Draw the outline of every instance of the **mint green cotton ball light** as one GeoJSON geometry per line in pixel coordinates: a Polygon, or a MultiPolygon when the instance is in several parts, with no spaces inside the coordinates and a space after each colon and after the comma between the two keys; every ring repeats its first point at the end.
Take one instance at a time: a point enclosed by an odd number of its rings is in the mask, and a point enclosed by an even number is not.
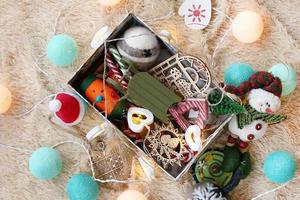
{"type": "Polygon", "coordinates": [[[254,74],[255,72],[249,64],[243,63],[232,63],[234,64],[230,64],[225,70],[224,75],[224,81],[226,85],[231,85],[237,87],[242,83],[246,81],[250,78],[250,76],[254,74]]]}
{"type": "Polygon", "coordinates": [[[43,180],[48,180],[53,178],[60,174],[62,167],[62,160],[59,152],[56,150],[52,148],[48,147],[42,147],[33,152],[29,160],[29,169],[32,175],[37,178],[43,180]]]}
{"type": "Polygon", "coordinates": [[[50,40],[49,40],[46,51],[47,58],[54,64],[60,67],[65,67],[72,64],[76,59],[78,54],[78,47],[76,41],[71,37],[65,34],[61,34],[53,36],[50,40]]]}
{"type": "Polygon", "coordinates": [[[84,173],[78,173],[71,177],[67,184],[67,193],[69,200],[96,200],[99,192],[98,185],[92,177],[84,173]]]}
{"type": "Polygon", "coordinates": [[[273,74],[274,76],[279,78],[281,80],[282,84],[282,96],[286,96],[292,93],[295,89],[297,85],[297,75],[295,70],[290,65],[284,64],[276,64],[269,69],[269,72],[273,74]]]}
{"type": "Polygon", "coordinates": [[[275,183],[284,183],[290,181],[295,176],[296,172],[297,164],[295,158],[289,153],[285,151],[274,151],[268,155],[264,161],[264,163],[263,170],[266,177],[271,181],[275,183]]]}

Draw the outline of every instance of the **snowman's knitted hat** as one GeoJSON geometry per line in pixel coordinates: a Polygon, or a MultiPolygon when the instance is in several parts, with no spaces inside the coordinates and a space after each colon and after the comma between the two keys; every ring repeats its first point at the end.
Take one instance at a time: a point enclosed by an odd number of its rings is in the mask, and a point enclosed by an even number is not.
{"type": "Polygon", "coordinates": [[[72,126],[77,124],[83,119],[85,111],[85,106],[83,102],[79,97],[74,94],[66,92],[62,92],[57,94],[56,94],[55,98],[51,101],[49,103],[49,110],[53,112],[55,117],[62,123],[66,125],[72,126]]]}
{"type": "Polygon", "coordinates": [[[274,77],[271,73],[263,71],[260,71],[255,73],[250,77],[248,81],[242,83],[239,87],[235,87],[231,85],[228,85],[225,87],[225,91],[240,96],[242,96],[246,94],[251,90],[260,88],[273,94],[276,96],[280,97],[281,95],[282,89],[282,85],[281,81],[278,77],[274,77]]]}

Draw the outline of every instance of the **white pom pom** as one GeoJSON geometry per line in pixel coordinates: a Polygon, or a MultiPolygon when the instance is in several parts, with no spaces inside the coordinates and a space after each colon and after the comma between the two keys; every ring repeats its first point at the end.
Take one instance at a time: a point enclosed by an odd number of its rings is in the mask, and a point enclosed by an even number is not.
{"type": "Polygon", "coordinates": [[[50,111],[54,112],[58,112],[61,108],[62,104],[61,101],[60,101],[56,99],[55,99],[51,101],[50,101],[48,106],[50,111]]]}

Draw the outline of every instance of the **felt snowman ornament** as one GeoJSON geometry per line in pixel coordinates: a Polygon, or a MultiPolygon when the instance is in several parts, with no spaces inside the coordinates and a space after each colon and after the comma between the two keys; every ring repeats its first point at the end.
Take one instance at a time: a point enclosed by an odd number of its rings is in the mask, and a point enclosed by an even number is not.
{"type": "Polygon", "coordinates": [[[85,112],[85,106],[83,101],[76,95],[71,93],[65,92],[61,92],[56,94],[53,100],[49,102],[49,110],[52,111],[56,119],[61,123],[69,126],[76,125],[81,122],[84,116],[85,112]]]}
{"type": "Polygon", "coordinates": [[[244,82],[238,87],[236,87],[229,85],[225,86],[225,91],[239,96],[243,96],[247,94],[249,105],[259,112],[272,114],[279,110],[281,105],[281,101],[280,99],[282,90],[282,86],[281,82],[279,78],[273,76],[270,72],[260,71],[255,73],[250,77],[248,81],[244,82]]]}
{"type": "Polygon", "coordinates": [[[180,7],[178,12],[180,16],[183,16],[185,21],[186,26],[192,29],[197,29],[195,30],[203,29],[208,26],[209,23],[211,18],[211,0],[185,0],[181,6],[180,7]]]}
{"type": "Polygon", "coordinates": [[[273,124],[278,123],[286,119],[286,116],[258,112],[257,110],[250,105],[245,105],[245,113],[240,113],[234,116],[230,121],[228,125],[228,128],[231,134],[228,138],[228,146],[233,146],[238,144],[242,152],[246,150],[248,146],[248,142],[260,139],[264,136],[266,132],[269,125],[273,124]]]}

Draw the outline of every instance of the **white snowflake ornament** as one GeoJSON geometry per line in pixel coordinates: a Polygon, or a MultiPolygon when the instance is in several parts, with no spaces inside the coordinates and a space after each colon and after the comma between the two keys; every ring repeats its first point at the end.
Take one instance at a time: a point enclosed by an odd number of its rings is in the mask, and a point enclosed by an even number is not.
{"type": "Polygon", "coordinates": [[[211,17],[211,0],[185,0],[181,6],[180,7],[178,12],[180,16],[184,16],[185,18],[185,23],[189,28],[199,30],[203,29],[207,27],[210,21],[211,17]]]}

